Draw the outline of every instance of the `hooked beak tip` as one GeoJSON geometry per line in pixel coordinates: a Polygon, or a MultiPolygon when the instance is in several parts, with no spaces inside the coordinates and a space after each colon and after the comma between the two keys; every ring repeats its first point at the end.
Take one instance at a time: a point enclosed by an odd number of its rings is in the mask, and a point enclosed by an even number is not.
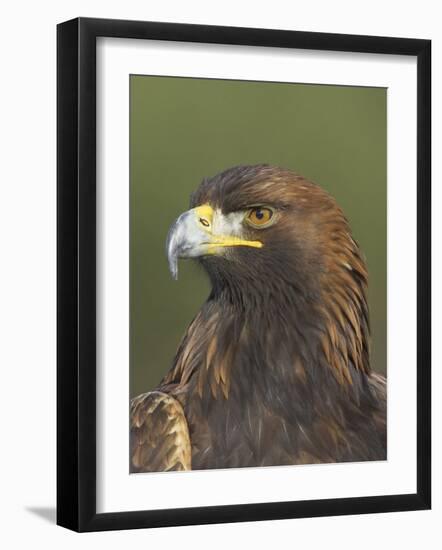
{"type": "Polygon", "coordinates": [[[167,255],[169,270],[171,275],[174,280],[178,280],[178,256],[176,250],[172,247],[168,247],[167,251],[167,255]]]}
{"type": "Polygon", "coordinates": [[[173,263],[169,263],[169,270],[173,279],[176,280],[178,280],[178,272],[177,263],[176,261],[172,264],[173,263]]]}
{"type": "Polygon", "coordinates": [[[176,280],[178,279],[178,252],[176,244],[175,230],[177,226],[176,221],[170,229],[167,237],[166,246],[166,253],[168,262],[169,270],[173,279],[176,280]]]}

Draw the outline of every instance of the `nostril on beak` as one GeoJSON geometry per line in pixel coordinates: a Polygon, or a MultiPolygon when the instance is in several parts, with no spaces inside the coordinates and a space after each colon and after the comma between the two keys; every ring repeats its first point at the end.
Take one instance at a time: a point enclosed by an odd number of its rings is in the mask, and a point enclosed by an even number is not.
{"type": "Polygon", "coordinates": [[[208,227],[210,226],[210,222],[206,219],[201,217],[200,216],[199,221],[204,227],[208,227]]]}

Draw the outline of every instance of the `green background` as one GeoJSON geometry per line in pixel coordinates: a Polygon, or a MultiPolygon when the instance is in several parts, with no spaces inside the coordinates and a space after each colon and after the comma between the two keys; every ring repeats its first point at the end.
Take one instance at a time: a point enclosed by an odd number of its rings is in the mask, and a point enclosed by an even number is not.
{"type": "Polygon", "coordinates": [[[179,262],[179,281],[174,281],[169,274],[165,253],[165,241],[169,226],[180,213],[188,208],[189,196],[203,178],[237,164],[269,163],[292,169],[314,181],[335,196],[350,221],[354,236],[366,255],[369,272],[369,300],[372,330],[372,367],[385,374],[386,368],[386,89],[372,88],[142,76],[132,75],[130,79],[130,238],[130,288],[131,396],[153,389],[169,368],[181,336],[207,296],[209,288],[204,274],[193,261],[179,262]]]}

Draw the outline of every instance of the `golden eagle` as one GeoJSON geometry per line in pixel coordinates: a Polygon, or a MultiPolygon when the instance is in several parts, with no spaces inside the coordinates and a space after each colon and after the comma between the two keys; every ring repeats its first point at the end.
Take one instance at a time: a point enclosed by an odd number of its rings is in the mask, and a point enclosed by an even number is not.
{"type": "Polygon", "coordinates": [[[210,295],[186,331],[175,357],[172,367],[155,390],[135,397],[131,403],[130,471],[138,472],[380,460],[386,459],[386,379],[371,370],[369,355],[369,321],[367,301],[367,269],[359,247],[352,237],[348,221],[334,199],[320,187],[291,171],[269,165],[236,166],[203,181],[191,197],[191,209],[181,215],[171,227],[167,241],[167,252],[172,276],[177,277],[177,258],[196,258],[207,272],[211,283],[210,295]]]}

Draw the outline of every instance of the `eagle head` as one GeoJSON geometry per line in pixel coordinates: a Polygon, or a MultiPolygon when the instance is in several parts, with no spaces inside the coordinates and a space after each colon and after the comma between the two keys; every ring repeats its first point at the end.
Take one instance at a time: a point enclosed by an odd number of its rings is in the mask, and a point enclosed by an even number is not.
{"type": "Polygon", "coordinates": [[[167,252],[171,273],[176,279],[178,258],[198,258],[208,273],[214,290],[230,290],[230,295],[239,297],[252,294],[255,300],[266,300],[269,307],[276,296],[278,302],[296,297],[318,302],[323,301],[326,293],[334,293],[346,287],[346,297],[353,297],[356,301],[365,300],[367,271],[360,249],[352,237],[348,222],[334,198],[320,187],[292,171],[268,165],[234,166],[211,178],[204,179],[191,198],[191,209],[180,215],[171,228],[167,240],[167,252]]]}

